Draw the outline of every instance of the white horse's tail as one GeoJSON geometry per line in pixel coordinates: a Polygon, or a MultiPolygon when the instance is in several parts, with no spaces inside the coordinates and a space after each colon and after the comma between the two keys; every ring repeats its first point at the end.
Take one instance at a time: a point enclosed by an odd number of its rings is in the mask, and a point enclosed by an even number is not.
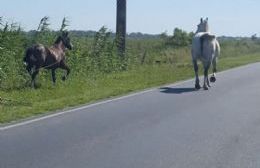
{"type": "Polygon", "coordinates": [[[220,54],[221,49],[220,48],[219,42],[216,40],[216,44],[215,42],[216,46],[216,56],[217,58],[220,54]]]}

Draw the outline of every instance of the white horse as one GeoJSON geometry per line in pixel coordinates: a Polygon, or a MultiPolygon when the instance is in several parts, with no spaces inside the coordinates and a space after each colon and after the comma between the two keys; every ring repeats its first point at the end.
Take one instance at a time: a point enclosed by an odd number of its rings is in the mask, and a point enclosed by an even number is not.
{"type": "Polygon", "coordinates": [[[216,80],[216,71],[217,73],[216,65],[217,57],[219,56],[220,52],[220,47],[215,35],[211,34],[209,31],[208,23],[208,19],[207,17],[204,21],[201,17],[200,25],[199,23],[195,36],[193,37],[192,44],[192,60],[193,62],[196,79],[195,80],[195,86],[196,90],[201,88],[199,80],[197,59],[198,61],[198,59],[202,62],[204,69],[204,82],[203,86],[204,90],[209,90],[207,89],[211,86],[210,85],[208,77],[208,71],[212,63],[213,67],[213,74],[210,79],[210,82],[215,82],[216,80]]]}

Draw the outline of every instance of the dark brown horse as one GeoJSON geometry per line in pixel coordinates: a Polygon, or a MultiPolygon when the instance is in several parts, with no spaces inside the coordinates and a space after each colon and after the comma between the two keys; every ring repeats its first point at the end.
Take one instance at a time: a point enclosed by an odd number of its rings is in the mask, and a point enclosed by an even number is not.
{"type": "Polygon", "coordinates": [[[70,70],[65,61],[65,53],[66,49],[72,50],[72,45],[69,37],[68,36],[68,32],[63,32],[61,36],[58,37],[54,44],[50,47],[45,47],[44,45],[40,44],[36,44],[26,50],[24,61],[27,70],[31,76],[32,81],[31,82],[32,87],[34,88],[35,86],[35,79],[41,68],[48,69],[52,71],[52,78],[54,85],[56,81],[55,71],[58,67],[59,68],[66,70],[66,74],[62,77],[62,80],[65,80],[70,72],[70,70]]]}

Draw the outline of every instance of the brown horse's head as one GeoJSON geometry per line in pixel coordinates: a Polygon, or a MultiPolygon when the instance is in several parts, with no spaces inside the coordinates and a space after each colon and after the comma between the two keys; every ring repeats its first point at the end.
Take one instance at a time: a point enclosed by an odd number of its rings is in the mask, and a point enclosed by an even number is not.
{"type": "Polygon", "coordinates": [[[62,32],[62,35],[58,37],[58,38],[55,43],[59,43],[61,40],[62,42],[65,47],[66,48],[70,50],[72,50],[73,46],[70,39],[68,35],[68,32],[62,32]]]}

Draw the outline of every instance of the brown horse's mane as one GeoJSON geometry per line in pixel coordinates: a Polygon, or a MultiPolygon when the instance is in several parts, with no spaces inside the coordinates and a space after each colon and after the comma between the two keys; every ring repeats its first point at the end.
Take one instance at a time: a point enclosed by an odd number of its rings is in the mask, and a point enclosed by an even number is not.
{"type": "Polygon", "coordinates": [[[60,35],[56,40],[54,44],[58,44],[62,41],[62,37],[60,35]]]}

